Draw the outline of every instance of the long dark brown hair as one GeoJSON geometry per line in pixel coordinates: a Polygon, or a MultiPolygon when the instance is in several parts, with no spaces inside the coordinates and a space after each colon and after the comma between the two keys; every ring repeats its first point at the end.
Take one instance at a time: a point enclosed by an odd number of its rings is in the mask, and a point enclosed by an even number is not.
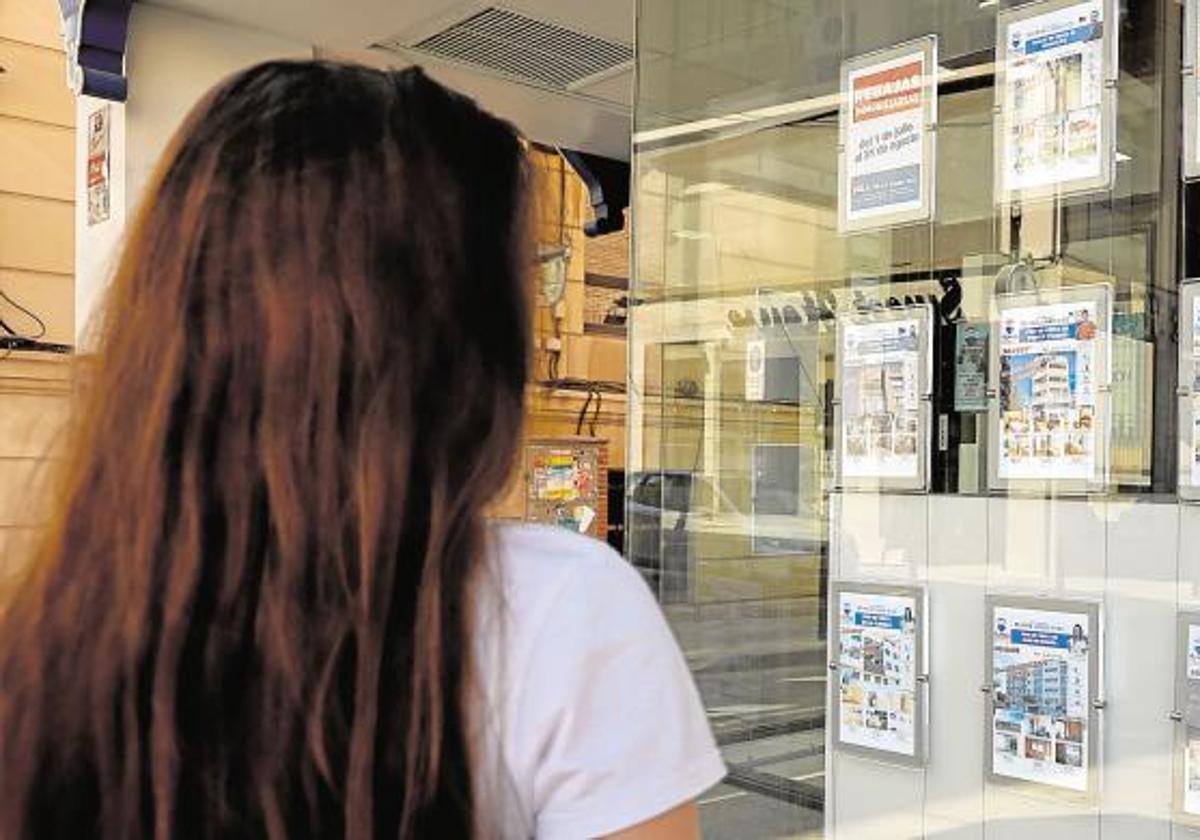
{"type": "Polygon", "coordinates": [[[478,828],[472,776],[471,613],[486,547],[482,512],[509,479],[519,436],[528,354],[525,151],[514,129],[414,70],[388,72],[325,62],[271,62],[243,71],[208,94],[174,139],[129,235],[107,303],[105,326],[47,538],[0,612],[0,838],[351,837],[471,836],[478,828]]]}

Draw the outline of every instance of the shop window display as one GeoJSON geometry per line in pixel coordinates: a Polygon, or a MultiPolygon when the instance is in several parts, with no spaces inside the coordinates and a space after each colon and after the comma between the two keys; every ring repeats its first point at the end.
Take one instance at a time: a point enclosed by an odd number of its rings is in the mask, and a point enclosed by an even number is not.
{"type": "Polygon", "coordinates": [[[1175,0],[958,3],[947,0],[690,3],[643,0],[638,4],[638,85],[635,111],[629,464],[641,488],[630,495],[631,559],[646,571],[684,647],[731,772],[700,804],[707,837],[990,836],[1163,837],[1189,830],[1191,729],[1176,690],[1191,678],[1179,666],[1178,613],[1200,608],[1198,393],[1200,297],[1182,278],[1197,274],[1199,198],[1188,177],[1184,104],[1195,96],[1195,33],[1175,0]],[[904,617],[886,597],[915,599],[914,625],[904,617]],[[677,486],[670,509],[646,487],[677,486]],[[869,610],[848,609],[852,595],[882,600],[869,610]],[[926,658],[908,667],[907,649],[926,658]]]}

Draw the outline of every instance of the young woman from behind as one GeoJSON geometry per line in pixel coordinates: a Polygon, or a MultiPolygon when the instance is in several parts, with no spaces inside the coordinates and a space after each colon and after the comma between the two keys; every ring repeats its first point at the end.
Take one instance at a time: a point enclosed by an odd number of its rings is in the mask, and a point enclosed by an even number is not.
{"type": "Polygon", "coordinates": [[[260,64],[219,85],[196,107],[170,146],[125,243],[47,536],[0,604],[0,838],[224,838],[691,837],[697,834],[694,798],[724,772],[685,664],[650,594],[628,565],[599,545],[554,530],[488,526],[483,514],[510,478],[518,450],[529,350],[526,156],[515,130],[413,70],[390,73],[330,62],[260,64]]]}

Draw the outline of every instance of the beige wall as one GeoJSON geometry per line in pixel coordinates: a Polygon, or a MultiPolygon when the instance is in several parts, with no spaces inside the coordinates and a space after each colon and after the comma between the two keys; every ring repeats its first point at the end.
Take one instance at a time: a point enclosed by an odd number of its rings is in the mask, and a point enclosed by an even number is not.
{"type": "MultiPolygon", "coordinates": [[[[73,238],[75,104],[67,87],[56,5],[50,0],[0,0],[0,65],[7,71],[0,75],[0,291],[45,321],[47,342],[72,343],[74,333],[73,300],[74,243],[73,238]]],[[[66,415],[70,360],[60,356],[25,352],[6,355],[0,350],[0,578],[18,556],[17,541],[29,536],[42,517],[32,487],[49,466],[46,454],[66,415]]],[[[7,301],[0,299],[0,317],[24,335],[36,333],[36,324],[7,301]]]]}
{"type": "MultiPolygon", "coordinates": [[[[127,65],[130,97],[125,105],[112,105],[112,218],[106,223],[87,227],[82,199],[77,217],[76,304],[76,329],[81,347],[89,349],[89,328],[102,301],[105,288],[127,219],[135,212],[142,193],[166,145],[193,105],[211,86],[232,73],[262,61],[279,58],[301,58],[313,55],[312,46],[268,34],[141,3],[134,5],[131,19],[127,65]]],[[[105,104],[82,97],[78,100],[79,122],[84,125],[88,113],[105,104]]],[[[77,139],[77,166],[82,167],[86,156],[84,131],[77,139]]],[[[6,2],[43,2],[53,8],[53,0],[0,0],[6,2]]]]}

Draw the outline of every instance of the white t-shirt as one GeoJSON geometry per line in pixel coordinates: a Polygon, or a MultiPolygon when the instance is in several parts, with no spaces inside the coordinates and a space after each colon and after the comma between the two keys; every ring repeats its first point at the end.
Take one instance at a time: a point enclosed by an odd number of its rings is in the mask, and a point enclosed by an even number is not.
{"type": "Polygon", "coordinates": [[[690,800],[719,781],[726,774],[690,672],[654,598],[636,570],[604,544],[558,529],[520,525],[494,528],[490,575],[483,581],[478,625],[480,683],[488,714],[485,724],[494,770],[478,768],[480,809],[506,837],[573,840],[601,836],[637,825],[690,800]]]}

